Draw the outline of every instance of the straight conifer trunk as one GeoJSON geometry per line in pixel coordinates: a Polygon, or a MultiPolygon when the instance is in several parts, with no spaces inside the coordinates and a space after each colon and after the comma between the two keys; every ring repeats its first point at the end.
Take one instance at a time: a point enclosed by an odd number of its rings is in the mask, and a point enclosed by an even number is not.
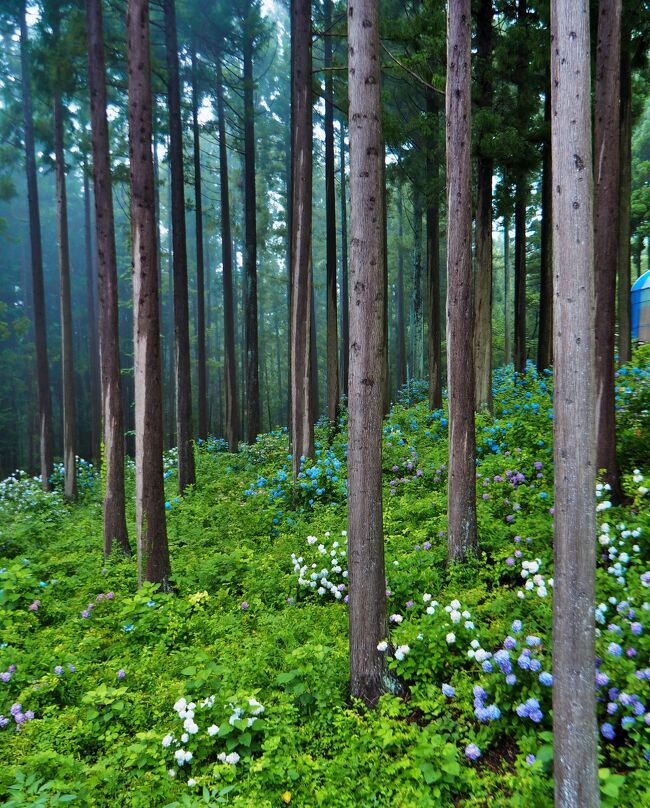
{"type": "Polygon", "coordinates": [[[631,252],[630,248],[631,178],[632,94],[631,63],[629,43],[624,41],[621,48],[621,71],[620,82],[621,86],[620,129],[620,204],[618,275],[619,348],[619,362],[624,363],[629,362],[631,358],[631,252]]]}
{"type": "Polygon", "coordinates": [[[208,432],[207,407],[207,377],[205,315],[205,298],[202,191],[200,135],[198,116],[199,95],[198,90],[198,74],[196,46],[193,41],[192,46],[192,113],[195,215],[196,256],[197,314],[197,359],[198,437],[206,440],[208,432]]]}
{"type": "Polygon", "coordinates": [[[397,388],[400,389],[406,382],[406,341],[404,317],[404,251],[403,240],[404,236],[403,225],[404,212],[403,207],[402,183],[398,180],[397,195],[398,233],[397,254],[396,314],[397,344],[397,388]]]}
{"type": "MultiPolygon", "coordinates": [[[[336,217],[334,146],[333,75],[331,70],[332,58],[332,40],[330,36],[324,37],[325,92],[325,163],[326,197],[326,274],[327,296],[327,417],[332,423],[337,421],[339,407],[338,331],[337,288],[336,217]]],[[[328,33],[332,23],[332,0],[325,0],[324,6],[325,14],[325,28],[328,33]]]]}
{"type": "MultiPolygon", "coordinates": [[[[477,165],[476,247],[475,311],[475,404],[477,409],[490,408],[492,399],[491,367],[492,363],[492,190],[493,160],[479,150],[477,165]]],[[[493,0],[481,0],[477,16],[477,67],[478,103],[481,109],[491,109],[493,95],[491,77],[493,0]]]]}
{"type": "Polygon", "coordinates": [[[99,318],[99,345],[104,456],[103,540],[105,559],[110,556],[114,540],[125,555],[131,555],[125,515],[124,462],[124,432],[122,407],[119,344],[117,270],[108,123],[106,112],[106,91],[102,4],[101,0],[86,0],[87,19],[88,67],[92,136],[96,239],[98,266],[99,318]]]}
{"type": "Polygon", "coordinates": [[[222,263],[224,342],[225,429],[229,450],[236,453],[238,449],[239,433],[239,424],[237,402],[237,373],[236,369],[233,284],[231,223],[229,194],[228,161],[224,110],[222,68],[218,57],[216,68],[217,112],[218,119],[220,183],[222,263]]]}
{"type": "MultiPolygon", "coordinates": [[[[542,180],[542,201],[540,275],[539,330],[538,341],[537,364],[538,373],[552,365],[553,326],[553,280],[552,257],[552,189],[550,140],[546,138],[543,145],[542,180]]],[[[550,125],[551,115],[551,105],[550,88],[545,95],[545,121],[550,125]]]]}
{"type": "Polygon", "coordinates": [[[88,171],[88,165],[83,166],[84,224],[85,267],[86,273],[86,294],[88,341],[88,362],[90,405],[90,443],[92,461],[98,470],[101,462],[101,419],[99,357],[97,327],[97,314],[95,300],[96,282],[92,252],[91,219],[90,186],[88,171]]]}
{"type": "Polygon", "coordinates": [[[169,589],[170,568],[165,516],[162,456],[163,444],[162,394],[159,322],[158,281],[156,266],[157,247],[152,150],[152,109],[149,40],[149,0],[129,0],[127,8],[129,149],[132,208],[135,412],[136,452],[136,512],[138,568],[140,585],[146,580],[160,584],[162,589],[169,589]]]}
{"type": "Polygon", "coordinates": [[[250,8],[248,15],[244,22],[243,34],[244,130],[244,186],[245,208],[245,274],[244,291],[245,327],[245,359],[247,414],[247,442],[253,445],[260,431],[260,406],[258,328],[257,263],[257,254],[255,168],[254,92],[252,21],[250,8]]]}
{"type": "Polygon", "coordinates": [[[291,259],[290,366],[290,426],[294,478],[299,473],[301,457],[313,457],[314,443],[310,356],[312,296],[311,263],[312,189],[312,115],[311,90],[311,0],[293,0],[292,85],[293,112],[292,153],[291,259]]]}
{"type": "Polygon", "coordinates": [[[507,212],[503,218],[503,242],[504,272],[504,362],[509,365],[512,361],[511,313],[509,307],[510,299],[510,216],[507,212]]]}
{"type": "Polygon", "coordinates": [[[385,360],[384,185],[384,149],[381,124],[379,15],[377,0],[350,0],[348,8],[348,69],[351,217],[351,265],[348,464],[349,486],[348,513],[349,591],[349,625],[351,694],[372,707],[383,691],[384,657],[377,649],[377,644],[387,636],[382,504],[382,469],[381,454],[385,360]]]}
{"type": "Polygon", "coordinates": [[[183,493],[187,486],[195,484],[195,465],[192,441],[192,414],[188,299],[188,280],[184,188],[183,153],[179,71],[175,0],[164,0],[165,35],[170,138],[169,153],[171,177],[171,202],[173,253],[173,288],[174,310],[175,360],[176,430],[178,457],[179,493],[183,493]]]}
{"type": "Polygon", "coordinates": [[[449,417],[448,505],[448,556],[450,561],[461,561],[477,551],[474,390],[475,385],[473,339],[471,240],[471,93],[470,88],[471,0],[457,0],[448,6],[446,114],[447,195],[447,361],[449,417]]]}
{"type": "Polygon", "coordinates": [[[595,666],[594,633],[595,563],[595,380],[592,176],[591,131],[589,7],[587,0],[551,0],[551,20],[554,324],[554,452],[555,474],[553,637],[553,705],[555,804],[558,808],[596,808],[599,804],[598,754],[594,676],[595,666]]]}
{"type": "Polygon", "coordinates": [[[520,176],[517,182],[515,193],[515,274],[514,305],[514,365],[517,373],[524,373],[526,368],[527,351],[526,336],[526,223],[527,189],[524,178],[520,176]]]}
{"type": "Polygon", "coordinates": [[[423,372],[422,361],[423,337],[422,285],[422,193],[415,182],[413,188],[413,260],[412,283],[413,329],[411,337],[411,365],[413,377],[418,379],[422,378],[423,372]]]}
{"type": "Polygon", "coordinates": [[[76,469],[76,455],[74,375],[69,247],[63,125],[63,106],[60,91],[55,88],[53,104],[54,141],[57,213],[57,233],[60,282],[60,305],[61,327],[63,442],[64,470],[64,497],[69,501],[75,501],[77,494],[76,469]]]}
{"type": "Polygon", "coordinates": [[[339,131],[340,175],[340,200],[341,222],[341,326],[342,333],[341,344],[341,357],[342,391],[344,395],[348,394],[349,343],[349,301],[347,223],[346,187],[345,166],[345,139],[343,123],[341,120],[339,131]]]}
{"type": "Polygon", "coordinates": [[[22,2],[20,9],[20,41],[21,83],[23,116],[25,161],[29,215],[29,223],[31,258],[32,307],[36,360],[36,369],[38,396],[39,450],[41,485],[46,492],[50,490],[50,479],[53,469],[52,426],[52,406],[49,375],[41,235],[40,215],[35,155],[28,31],[26,21],[26,3],[22,2]]]}
{"type": "Polygon", "coordinates": [[[598,13],[594,131],[595,162],[594,219],[596,321],[596,372],[597,458],[598,469],[605,469],[605,480],[612,486],[611,495],[614,502],[619,503],[622,497],[616,450],[615,393],[614,369],[616,281],[618,255],[620,186],[620,127],[619,112],[620,90],[620,34],[621,0],[599,0],[598,13]]]}
{"type": "MultiPolygon", "coordinates": [[[[433,409],[442,408],[442,372],[441,349],[440,286],[439,192],[438,186],[439,178],[439,166],[437,160],[429,157],[427,173],[433,183],[432,194],[426,215],[427,249],[427,280],[428,343],[429,406],[433,409]]],[[[434,140],[438,143],[438,112],[433,100],[428,98],[429,113],[435,115],[434,140]]]]}

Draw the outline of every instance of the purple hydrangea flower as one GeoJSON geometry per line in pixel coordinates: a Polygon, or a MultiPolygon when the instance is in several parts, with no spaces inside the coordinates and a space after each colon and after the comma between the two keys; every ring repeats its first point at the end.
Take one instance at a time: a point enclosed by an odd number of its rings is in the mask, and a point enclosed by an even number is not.
{"type": "Polygon", "coordinates": [[[545,686],[550,687],[553,685],[553,675],[547,672],[541,672],[538,678],[540,683],[545,686]]]}
{"type": "Polygon", "coordinates": [[[528,755],[527,755],[525,760],[527,764],[527,765],[531,766],[536,762],[536,758],[534,754],[530,754],[528,755]]]}
{"type": "Polygon", "coordinates": [[[512,650],[516,647],[517,643],[517,641],[513,638],[511,636],[507,636],[504,641],[503,646],[506,650],[512,650]]]}
{"type": "Polygon", "coordinates": [[[442,694],[448,698],[452,698],[455,697],[455,689],[450,685],[446,683],[442,685],[442,694]]]}
{"type": "Polygon", "coordinates": [[[64,672],[64,670],[62,666],[58,665],[54,667],[54,672],[57,676],[61,676],[64,672]]]}
{"type": "Polygon", "coordinates": [[[507,685],[512,686],[517,682],[517,678],[515,674],[510,674],[506,676],[506,680],[505,680],[507,685]]]}
{"type": "Polygon", "coordinates": [[[247,601],[243,601],[241,604],[241,610],[244,611],[248,610],[249,606],[248,602],[247,601]]]}
{"type": "Polygon", "coordinates": [[[119,681],[123,680],[126,676],[126,673],[124,669],[119,669],[116,675],[119,681]]]}
{"type": "Polygon", "coordinates": [[[601,725],[600,729],[602,736],[608,740],[613,740],[615,736],[615,729],[610,723],[606,722],[601,725]]]}
{"type": "Polygon", "coordinates": [[[622,655],[623,651],[622,647],[617,643],[613,642],[608,645],[608,653],[613,656],[618,657],[622,655]]]}
{"type": "Polygon", "coordinates": [[[512,629],[514,633],[518,633],[522,631],[523,625],[522,621],[518,619],[517,619],[513,621],[512,625],[512,629]]]}
{"type": "Polygon", "coordinates": [[[476,744],[472,743],[465,747],[465,753],[466,757],[470,760],[475,761],[481,756],[481,752],[479,747],[476,744]]]}

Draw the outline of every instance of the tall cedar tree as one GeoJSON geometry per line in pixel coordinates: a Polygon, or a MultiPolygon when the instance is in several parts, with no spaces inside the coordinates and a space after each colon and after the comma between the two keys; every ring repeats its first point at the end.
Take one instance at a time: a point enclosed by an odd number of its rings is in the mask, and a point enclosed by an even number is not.
{"type": "Polygon", "coordinates": [[[630,292],[631,280],[630,220],[631,206],[631,149],[632,127],[632,88],[631,59],[628,30],[622,38],[620,81],[620,205],[618,275],[619,349],[619,360],[622,364],[631,360],[631,296],[630,292]]]}
{"type": "Polygon", "coordinates": [[[50,490],[50,479],[53,467],[52,428],[52,406],[49,375],[44,285],[40,217],[34,138],[34,131],[28,32],[26,17],[26,3],[22,2],[19,13],[20,38],[21,82],[24,134],[25,165],[26,171],[31,259],[31,279],[33,302],[32,308],[36,357],[36,369],[38,396],[39,446],[41,483],[44,490],[50,490]]]}
{"type": "Polygon", "coordinates": [[[324,98],[325,102],[325,156],[326,260],[327,310],[327,418],[334,423],[338,417],[339,399],[337,281],[336,220],[335,172],[334,157],[334,128],[332,54],[332,38],[329,34],[332,24],[332,0],[324,0],[324,21],[325,29],[324,48],[325,88],[324,98]]]}
{"type": "Polygon", "coordinates": [[[397,388],[401,388],[406,382],[407,371],[406,366],[406,341],[404,315],[404,246],[403,242],[404,236],[403,222],[404,218],[402,181],[399,177],[397,187],[397,209],[398,229],[396,298],[395,303],[396,307],[397,351],[397,388]]]}
{"type": "Polygon", "coordinates": [[[313,401],[311,386],[311,364],[310,357],[312,298],[313,289],[311,275],[312,181],[311,18],[311,0],[292,0],[292,171],[291,240],[290,383],[290,427],[294,478],[300,472],[301,457],[312,457],[314,452],[313,401]]]}
{"type": "Polygon", "coordinates": [[[255,15],[258,7],[252,1],[247,8],[243,22],[243,83],[244,105],[244,186],[245,220],[245,293],[244,306],[245,328],[245,362],[247,411],[247,439],[250,444],[254,443],[260,430],[260,406],[258,328],[257,261],[257,233],[255,163],[255,126],[253,56],[255,15]]]}
{"type": "Polygon", "coordinates": [[[101,462],[101,413],[98,340],[97,327],[97,309],[95,301],[96,282],[91,231],[91,210],[89,168],[84,160],[83,172],[84,233],[86,295],[88,344],[88,365],[90,404],[90,445],[92,461],[98,469],[101,462]]]}
{"type": "MultiPolygon", "coordinates": [[[[484,150],[483,144],[479,143],[477,160],[476,221],[475,243],[476,247],[475,318],[475,405],[477,409],[489,408],[491,404],[492,326],[492,190],[493,160],[484,150]]],[[[481,0],[477,14],[477,56],[476,65],[478,104],[481,110],[491,110],[493,96],[491,74],[493,9],[492,0],[481,0]]]]}
{"type": "Polygon", "coordinates": [[[117,270],[111,169],[110,162],[104,51],[102,0],[86,0],[89,86],[92,136],[93,172],[99,303],[99,344],[104,455],[105,468],[104,475],[103,529],[104,555],[108,559],[115,540],[124,555],[131,555],[125,515],[124,460],[124,432],[122,407],[119,344],[117,270]]]}
{"type": "Polygon", "coordinates": [[[339,168],[340,184],[341,243],[341,290],[340,294],[341,304],[341,389],[343,394],[347,396],[348,390],[349,345],[349,294],[348,271],[347,215],[346,194],[345,157],[346,152],[345,145],[344,124],[340,120],[339,129],[339,146],[340,164],[339,168]]]}
{"type": "MultiPolygon", "coordinates": [[[[432,409],[438,409],[442,407],[441,325],[440,316],[440,250],[439,227],[439,161],[429,151],[427,155],[427,175],[431,183],[431,195],[427,205],[426,220],[427,244],[427,289],[429,404],[432,409]]],[[[439,126],[439,115],[438,106],[430,92],[427,97],[427,108],[433,128],[432,133],[432,140],[437,149],[439,126]]]]}
{"type": "Polygon", "coordinates": [[[195,465],[192,442],[192,412],[188,299],[188,280],[184,188],[183,149],[180,95],[180,85],[175,0],[164,0],[165,35],[170,138],[169,153],[171,177],[171,206],[173,249],[173,281],[175,357],[176,423],[176,433],[178,456],[179,492],[183,493],[187,486],[195,484],[195,465]]]}
{"type": "Polygon", "coordinates": [[[474,391],[475,387],[473,341],[471,226],[471,165],[470,161],[471,125],[470,55],[471,41],[471,0],[459,0],[448,6],[446,114],[447,118],[446,140],[448,209],[447,224],[447,361],[449,417],[448,504],[448,556],[451,561],[459,561],[477,551],[474,391]]]}
{"type": "Polygon", "coordinates": [[[600,0],[598,10],[594,131],[595,165],[594,221],[596,298],[596,401],[598,434],[597,447],[597,467],[605,470],[605,481],[611,485],[611,499],[617,504],[623,499],[616,452],[615,395],[614,370],[616,279],[618,255],[619,193],[620,164],[619,159],[620,126],[619,115],[620,85],[620,34],[621,0],[600,0]]]}
{"type": "MultiPolygon", "coordinates": [[[[72,316],[69,244],[64,142],[63,106],[60,87],[55,83],[53,90],[53,125],[56,185],[58,255],[60,279],[60,306],[61,328],[63,443],[64,467],[64,497],[70,501],[75,500],[77,495],[76,466],[76,440],[72,316]]],[[[58,36],[58,20],[54,20],[54,36],[58,36]]]]}
{"type": "Polygon", "coordinates": [[[208,432],[207,413],[207,375],[206,352],[205,296],[203,233],[203,218],[200,132],[198,116],[199,99],[197,55],[195,42],[193,39],[191,55],[192,105],[193,154],[194,176],[195,224],[196,250],[196,299],[197,321],[196,346],[197,350],[197,385],[198,437],[205,440],[208,432]]]}
{"type": "MultiPolygon", "coordinates": [[[[540,252],[540,289],[539,312],[539,326],[537,360],[537,368],[540,373],[552,364],[553,324],[552,316],[553,308],[552,234],[552,190],[550,136],[546,131],[544,135],[542,162],[542,210],[540,239],[541,243],[540,252]]],[[[545,94],[544,116],[546,126],[550,128],[551,114],[551,99],[549,86],[545,94]]]]}
{"type": "Polygon", "coordinates": [[[553,638],[553,705],[555,805],[565,808],[595,808],[599,805],[598,756],[594,678],[595,518],[595,380],[592,171],[591,134],[589,4],[586,0],[551,0],[552,142],[554,258],[554,452],[555,474],[553,638]]]}
{"type": "Polygon", "coordinates": [[[224,378],[225,400],[225,432],[230,452],[237,452],[239,437],[239,424],[237,404],[237,374],[235,352],[232,243],[229,193],[228,162],[224,106],[222,69],[220,56],[216,58],[216,87],[219,147],[221,219],[222,269],[224,336],[224,378]]]}
{"type": "Polygon", "coordinates": [[[158,288],[156,265],[157,248],[152,149],[152,107],[148,0],[129,0],[127,10],[129,156],[132,206],[134,353],[135,401],[136,516],[138,569],[140,583],[146,580],[160,584],[163,589],[169,589],[170,566],[165,517],[162,457],[163,445],[162,396],[158,288]]]}
{"type": "Polygon", "coordinates": [[[348,71],[350,170],[350,274],[351,278],[349,392],[348,479],[349,626],[351,694],[372,706],[376,703],[383,689],[384,658],[376,645],[387,635],[382,502],[382,468],[381,453],[385,359],[385,334],[384,149],[381,124],[379,11],[377,0],[350,0],[348,8],[348,71]]]}
{"type": "MultiPolygon", "coordinates": [[[[526,170],[521,168],[517,171],[515,197],[515,261],[514,318],[514,360],[515,370],[519,373],[524,373],[527,360],[526,321],[526,216],[528,193],[526,170]]],[[[523,85],[523,81],[527,68],[527,50],[521,43],[517,76],[517,105],[519,113],[519,125],[524,126],[526,122],[521,120],[521,111],[524,95],[527,91],[523,85]]],[[[517,0],[517,24],[525,28],[527,24],[527,0],[517,0]]]]}

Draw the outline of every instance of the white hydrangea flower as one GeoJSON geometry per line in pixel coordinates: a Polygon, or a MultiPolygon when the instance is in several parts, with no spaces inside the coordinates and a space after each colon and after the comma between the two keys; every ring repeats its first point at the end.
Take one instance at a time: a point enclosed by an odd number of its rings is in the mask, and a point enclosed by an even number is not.
{"type": "Polygon", "coordinates": [[[162,740],[162,746],[166,748],[169,747],[174,740],[174,736],[172,733],[168,733],[162,740]]]}
{"type": "Polygon", "coordinates": [[[207,732],[208,736],[212,737],[218,733],[219,731],[219,726],[215,724],[214,724],[207,728],[207,732]]]}
{"type": "Polygon", "coordinates": [[[407,645],[401,645],[396,649],[395,654],[395,658],[401,662],[410,651],[410,647],[407,645]]]}
{"type": "Polygon", "coordinates": [[[387,650],[388,646],[388,642],[384,640],[377,644],[377,650],[383,653],[387,650]]]}
{"type": "Polygon", "coordinates": [[[451,632],[446,635],[446,643],[451,644],[455,642],[456,638],[455,633],[451,632]]]}

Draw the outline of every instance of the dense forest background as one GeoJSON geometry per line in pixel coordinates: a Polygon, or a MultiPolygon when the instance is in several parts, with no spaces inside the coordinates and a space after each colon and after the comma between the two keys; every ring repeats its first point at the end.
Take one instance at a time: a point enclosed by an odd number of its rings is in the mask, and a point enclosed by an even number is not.
{"type": "MultiPolygon", "coordinates": [[[[225,436],[222,197],[225,180],[219,169],[218,75],[222,74],[234,267],[234,331],[240,439],[247,435],[246,316],[246,129],[252,114],[256,205],[257,307],[261,432],[288,424],[288,195],[290,182],[290,25],[288,4],[273,0],[212,3],[178,2],[177,31],[180,56],[194,435],[200,435],[199,369],[205,361],[207,434],[225,436]],[[245,49],[252,55],[252,81],[244,76],[245,49]],[[196,331],[205,327],[205,359],[196,331]],[[245,103],[247,87],[252,89],[252,109],[245,103]],[[200,170],[199,211],[196,192],[197,166],[200,170]]],[[[493,367],[514,361],[516,321],[525,320],[525,357],[543,365],[543,317],[542,267],[548,250],[543,181],[550,136],[547,99],[549,91],[548,4],[504,1],[495,4],[489,60],[475,65],[473,145],[476,156],[490,161],[492,178],[492,325],[493,367]],[[516,278],[523,278],[525,294],[518,293],[516,278]]],[[[434,257],[441,269],[440,316],[444,323],[445,278],[444,140],[445,6],[437,0],[407,2],[382,2],[383,103],[386,150],[386,184],[390,398],[407,382],[426,379],[428,371],[427,279],[434,257]]],[[[77,454],[98,461],[100,426],[95,236],[84,9],[80,3],[48,0],[27,10],[42,237],[48,358],[52,391],[54,455],[63,456],[61,338],[51,81],[62,88],[70,245],[77,454]]],[[[18,3],[2,2],[0,14],[0,473],[38,468],[38,418],[33,331],[29,218],[25,183],[18,3]]],[[[336,241],[341,392],[345,394],[346,306],[342,305],[347,269],[347,106],[345,6],[326,2],[313,5],[313,274],[317,372],[313,378],[316,419],[327,413],[327,242],[336,241]],[[336,233],[327,232],[325,113],[326,77],[332,78],[336,233]]],[[[125,3],[111,2],[104,11],[119,284],[120,343],[127,450],[133,452],[132,299],[126,89],[125,3]]],[[[632,281],[650,266],[650,110],[647,41],[649,30],[647,3],[624,2],[622,64],[629,64],[632,127],[630,165],[629,235],[632,281]]],[[[167,78],[162,7],[151,4],[156,183],[159,219],[165,446],[176,446],[174,411],[172,260],[167,78]]]]}

